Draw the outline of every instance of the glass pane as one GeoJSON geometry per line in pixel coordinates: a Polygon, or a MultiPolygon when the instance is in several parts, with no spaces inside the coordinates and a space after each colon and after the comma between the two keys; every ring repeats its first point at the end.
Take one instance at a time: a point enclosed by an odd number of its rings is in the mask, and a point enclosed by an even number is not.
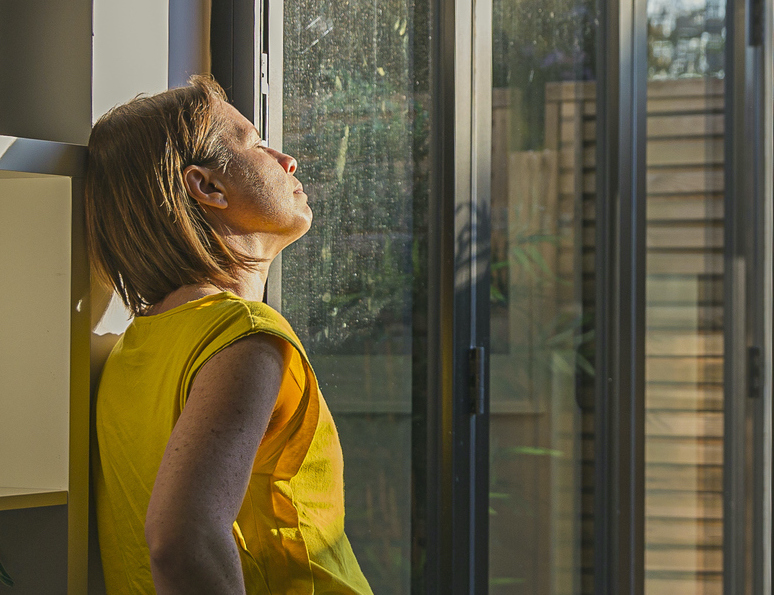
{"type": "Polygon", "coordinates": [[[315,218],[310,234],[284,252],[282,271],[282,310],[305,344],[338,427],[344,452],[347,507],[346,530],[360,563],[376,594],[408,594],[410,589],[411,511],[412,331],[424,302],[413,298],[424,276],[421,270],[427,197],[428,120],[428,6],[425,0],[392,0],[364,3],[345,0],[302,0],[284,5],[284,150],[299,160],[298,178],[304,183],[315,218]]]}
{"type": "Polygon", "coordinates": [[[492,163],[491,405],[490,588],[491,594],[559,595],[592,592],[593,475],[594,325],[595,77],[597,10],[594,0],[494,0],[492,163]]]}
{"type": "Polygon", "coordinates": [[[722,592],[723,361],[723,282],[724,80],[725,4],[717,0],[648,0],[647,202],[646,413],[646,593],[654,595],[691,593],[718,594],[722,592]]]}

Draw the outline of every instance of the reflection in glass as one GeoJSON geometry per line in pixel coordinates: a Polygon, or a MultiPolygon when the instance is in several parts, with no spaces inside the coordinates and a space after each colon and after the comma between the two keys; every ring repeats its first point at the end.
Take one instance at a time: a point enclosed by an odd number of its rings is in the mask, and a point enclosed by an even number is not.
{"type": "Polygon", "coordinates": [[[282,309],[306,346],[340,432],[345,459],[348,536],[375,593],[401,594],[410,592],[410,518],[412,326],[417,310],[413,305],[414,278],[425,278],[418,269],[424,237],[414,230],[422,227],[427,196],[426,160],[428,153],[427,46],[427,5],[421,0],[392,0],[376,3],[353,3],[346,0],[303,0],[284,5],[284,150],[299,159],[298,177],[304,184],[315,219],[311,230],[305,238],[284,252],[282,271],[282,309]]]}
{"type": "Polygon", "coordinates": [[[490,589],[491,594],[567,595],[591,591],[593,583],[590,567],[593,499],[593,366],[595,105],[596,5],[592,0],[495,0],[493,6],[493,74],[492,173],[491,400],[490,589]]]}
{"type": "Polygon", "coordinates": [[[723,103],[725,27],[725,4],[715,0],[682,1],[648,0],[647,206],[646,409],[646,592],[651,595],[692,593],[722,594],[723,360],[723,103]]]}

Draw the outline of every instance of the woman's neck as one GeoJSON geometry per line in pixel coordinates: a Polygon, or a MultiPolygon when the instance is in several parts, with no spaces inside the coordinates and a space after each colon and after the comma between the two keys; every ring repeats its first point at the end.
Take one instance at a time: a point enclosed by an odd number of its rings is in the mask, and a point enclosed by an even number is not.
{"type": "Polygon", "coordinates": [[[268,270],[268,266],[259,266],[258,270],[245,272],[238,277],[235,283],[217,286],[211,283],[194,284],[182,286],[171,292],[160,301],[149,308],[146,315],[157,315],[196,300],[225,291],[228,291],[246,300],[253,301],[262,301],[268,270]]]}

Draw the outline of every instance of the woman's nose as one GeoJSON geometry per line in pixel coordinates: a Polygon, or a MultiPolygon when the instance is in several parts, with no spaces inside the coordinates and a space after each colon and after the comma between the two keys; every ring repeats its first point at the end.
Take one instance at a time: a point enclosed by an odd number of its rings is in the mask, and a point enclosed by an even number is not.
{"type": "Polygon", "coordinates": [[[283,168],[289,174],[293,174],[297,169],[298,165],[296,159],[289,155],[283,153],[274,149],[269,149],[283,168]]]}

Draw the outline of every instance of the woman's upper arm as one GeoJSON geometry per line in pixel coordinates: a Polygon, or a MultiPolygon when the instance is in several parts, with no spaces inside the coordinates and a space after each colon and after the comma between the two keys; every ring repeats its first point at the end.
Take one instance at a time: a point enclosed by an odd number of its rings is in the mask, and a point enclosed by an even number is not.
{"type": "Polygon", "coordinates": [[[186,404],[168,442],[153,489],[146,518],[146,536],[150,549],[178,546],[178,540],[192,538],[191,532],[229,531],[240,509],[250,476],[256,452],[271,417],[283,375],[289,363],[292,347],[283,340],[264,333],[258,333],[238,340],[215,355],[203,366],[194,379],[186,404]]]}

